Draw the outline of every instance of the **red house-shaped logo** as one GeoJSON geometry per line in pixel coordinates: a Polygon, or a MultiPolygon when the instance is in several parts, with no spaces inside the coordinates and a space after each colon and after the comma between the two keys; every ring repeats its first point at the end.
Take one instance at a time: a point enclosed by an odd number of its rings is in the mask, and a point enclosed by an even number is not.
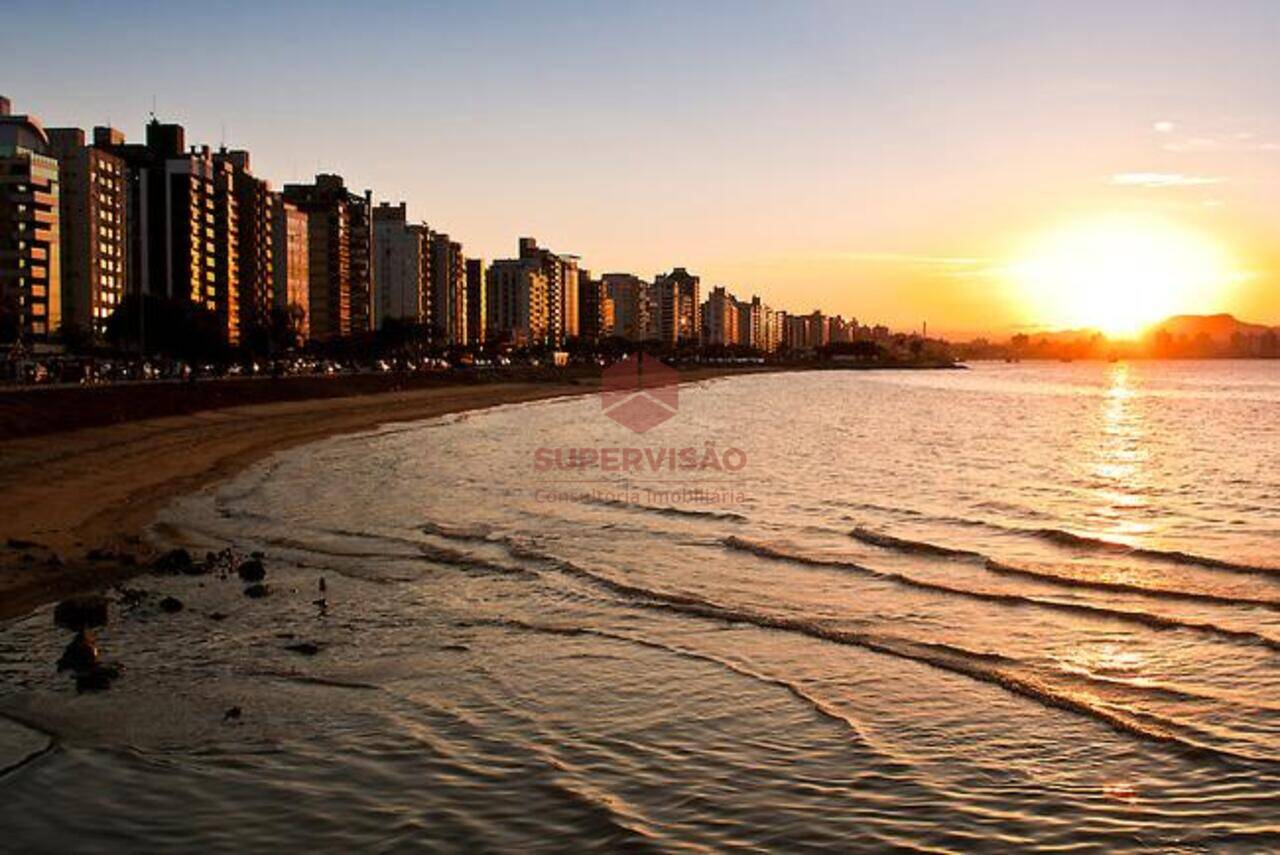
{"type": "Polygon", "coordinates": [[[678,372],[655,357],[635,353],[603,370],[601,382],[601,403],[604,414],[625,427],[642,434],[673,417],[678,409],[678,372]]]}

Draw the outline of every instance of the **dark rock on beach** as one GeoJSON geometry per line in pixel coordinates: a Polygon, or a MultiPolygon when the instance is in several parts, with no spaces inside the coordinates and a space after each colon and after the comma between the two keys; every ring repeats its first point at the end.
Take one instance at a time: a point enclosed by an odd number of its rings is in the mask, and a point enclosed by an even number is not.
{"type": "Polygon", "coordinates": [[[165,553],[152,562],[150,570],[154,573],[165,575],[174,575],[188,572],[194,562],[186,549],[178,548],[165,553]]]}
{"type": "Polygon", "coordinates": [[[76,672],[86,672],[97,666],[100,660],[99,652],[93,636],[85,630],[80,629],[66,647],[57,664],[57,671],[72,670],[76,672]]]}
{"type": "Polygon", "coordinates": [[[313,656],[319,653],[322,648],[320,645],[310,642],[304,642],[296,644],[288,645],[283,649],[302,655],[309,656],[313,656]]]}
{"type": "Polygon", "coordinates": [[[267,585],[260,583],[248,585],[244,590],[244,595],[250,598],[257,599],[265,597],[270,594],[270,589],[267,585]]]}
{"type": "Polygon", "coordinates": [[[87,595],[70,598],[59,603],[54,610],[54,621],[57,626],[74,631],[103,626],[108,622],[108,599],[100,595],[87,595]]]}
{"type": "MultiPolygon", "coordinates": [[[[94,637],[83,625],[76,632],[57,662],[57,672],[71,670],[74,675],[77,692],[100,691],[108,689],[113,681],[120,676],[121,667],[113,664],[103,663],[94,637]]],[[[102,623],[106,623],[104,614],[102,623]]]]}
{"type": "Polygon", "coordinates": [[[261,582],[266,578],[266,571],[264,566],[260,560],[256,559],[250,559],[240,564],[238,568],[237,573],[241,580],[252,583],[261,582]]]}
{"type": "Polygon", "coordinates": [[[76,686],[77,692],[96,691],[104,691],[110,688],[111,683],[119,678],[121,670],[119,666],[108,664],[97,664],[90,668],[76,673],[76,686]]]}
{"type": "Polygon", "coordinates": [[[129,609],[135,608],[141,604],[147,595],[145,590],[120,586],[117,588],[119,595],[117,602],[122,606],[129,609]]]}
{"type": "Polygon", "coordinates": [[[160,609],[165,612],[170,614],[179,612],[183,610],[185,606],[180,600],[172,596],[167,596],[159,602],[160,609]]]}

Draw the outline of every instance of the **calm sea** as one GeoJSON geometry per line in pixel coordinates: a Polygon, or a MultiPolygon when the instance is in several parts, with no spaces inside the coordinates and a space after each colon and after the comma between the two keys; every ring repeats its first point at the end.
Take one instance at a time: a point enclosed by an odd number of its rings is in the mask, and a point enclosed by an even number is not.
{"type": "MultiPolygon", "coordinates": [[[[232,580],[142,577],[138,585],[185,600],[184,612],[165,616],[151,603],[118,614],[100,641],[128,670],[110,693],[78,696],[51,668],[65,640],[45,611],[0,628],[0,709],[60,736],[54,750],[0,778],[0,822],[6,846],[50,848],[241,849],[506,850],[852,850],[1259,851],[1280,847],[1280,363],[974,365],[972,371],[756,375],[681,387],[676,416],[640,435],[607,418],[594,396],[516,406],[330,440],[279,455],[226,484],[172,506],[157,536],[196,547],[265,551],[274,596],[248,601],[232,580]],[[304,640],[321,648],[313,657],[285,649],[304,640]]],[[[4,763],[44,738],[0,724],[4,763]]]]}

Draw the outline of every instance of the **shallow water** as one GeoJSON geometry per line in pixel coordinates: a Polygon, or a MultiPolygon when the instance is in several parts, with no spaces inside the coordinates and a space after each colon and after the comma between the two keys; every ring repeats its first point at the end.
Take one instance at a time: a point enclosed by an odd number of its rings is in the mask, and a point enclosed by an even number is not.
{"type": "MultiPolygon", "coordinates": [[[[197,547],[266,551],[274,596],[250,602],[235,583],[211,577],[139,580],[188,604],[179,615],[121,609],[100,642],[128,671],[109,693],[79,696],[51,668],[65,640],[45,610],[0,630],[0,711],[55,736],[53,748],[0,778],[0,821],[11,844],[49,849],[123,846],[145,837],[148,849],[296,847],[693,850],[831,848],[1255,851],[1280,845],[1280,494],[1280,366],[1274,363],[980,365],[967,372],[785,374],[741,377],[682,388],[678,416],[641,436],[603,417],[594,397],[515,406],[331,440],[281,454],[228,483],[170,507],[159,534],[197,547]],[[695,449],[700,460],[708,445],[744,452],[745,466],[726,469],[537,469],[554,449],[695,449]],[[313,658],[283,649],[302,639],[323,645],[313,658]],[[325,613],[314,606],[320,576],[327,581],[325,613]]],[[[0,731],[0,768],[49,744],[27,728],[0,731]]]]}

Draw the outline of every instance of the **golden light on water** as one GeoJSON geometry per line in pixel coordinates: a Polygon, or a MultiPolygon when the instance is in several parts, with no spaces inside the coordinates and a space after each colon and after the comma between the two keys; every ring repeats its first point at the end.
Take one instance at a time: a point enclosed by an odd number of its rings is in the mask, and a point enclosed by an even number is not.
{"type": "Polygon", "coordinates": [[[1148,521],[1133,515],[1147,506],[1144,465],[1148,457],[1145,426],[1136,405],[1130,366],[1124,362],[1109,366],[1106,379],[1107,388],[1102,398],[1097,442],[1091,472],[1096,484],[1094,491],[1100,504],[1094,513],[1106,525],[1105,535],[1108,539],[1134,546],[1140,546],[1144,537],[1153,531],[1148,521]]]}
{"type": "Polygon", "coordinates": [[[1078,222],[1049,232],[1034,239],[1009,267],[1009,274],[1032,315],[1041,322],[1057,328],[1093,328],[1113,337],[1134,336],[1153,323],[1178,313],[1202,313],[1221,302],[1224,292],[1243,278],[1225,248],[1203,234],[1164,220],[1115,215],[1078,222]]]}

